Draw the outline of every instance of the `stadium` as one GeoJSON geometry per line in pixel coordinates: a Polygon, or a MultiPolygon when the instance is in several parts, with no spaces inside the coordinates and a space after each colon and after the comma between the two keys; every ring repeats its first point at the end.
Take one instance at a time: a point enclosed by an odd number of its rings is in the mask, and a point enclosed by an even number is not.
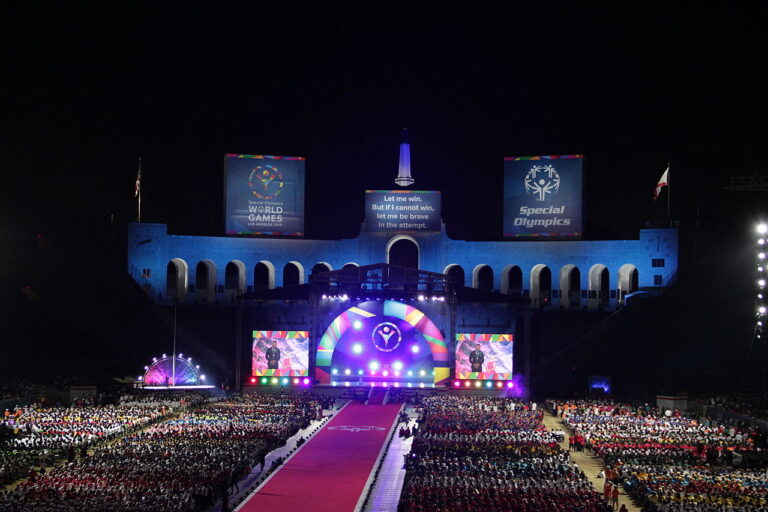
{"type": "Polygon", "coordinates": [[[675,29],[660,20],[626,19],[621,12],[548,16],[553,47],[529,44],[545,30],[521,23],[511,35],[507,21],[462,13],[454,20],[430,12],[392,13],[287,9],[281,24],[257,6],[207,6],[181,11],[160,3],[156,6],[75,8],[33,14],[20,5],[13,40],[34,34],[37,40],[19,54],[19,76],[2,87],[19,102],[7,111],[18,128],[3,141],[2,229],[0,411],[0,511],[315,511],[319,512],[538,511],[751,512],[768,509],[768,352],[765,345],[768,225],[763,175],[745,170],[761,164],[752,90],[711,73],[711,61],[746,65],[762,56],[761,11],[745,7],[695,13],[671,11],[675,29]],[[744,54],[721,56],[701,28],[717,21],[733,42],[751,42],[744,54]],[[671,76],[664,86],[629,63],[632,56],[671,76]],[[648,37],[651,25],[676,52],[648,37]],[[616,43],[606,58],[602,36],[616,43]]]}

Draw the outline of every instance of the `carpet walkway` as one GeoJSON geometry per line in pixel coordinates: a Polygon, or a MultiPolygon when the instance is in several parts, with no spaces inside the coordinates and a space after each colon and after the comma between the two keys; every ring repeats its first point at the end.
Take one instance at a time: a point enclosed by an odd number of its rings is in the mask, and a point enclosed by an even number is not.
{"type": "Polygon", "coordinates": [[[401,404],[367,405],[349,403],[330,422],[302,447],[275,473],[268,479],[243,503],[236,510],[240,512],[260,512],[266,510],[287,511],[310,510],[314,512],[351,512],[355,510],[371,479],[373,471],[401,409],[401,404]]]}

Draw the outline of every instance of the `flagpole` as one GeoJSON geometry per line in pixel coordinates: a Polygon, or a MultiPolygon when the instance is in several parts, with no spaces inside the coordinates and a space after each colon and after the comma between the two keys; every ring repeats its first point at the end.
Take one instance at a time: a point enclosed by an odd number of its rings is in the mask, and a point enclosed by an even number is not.
{"type": "Polygon", "coordinates": [[[140,224],[141,220],[141,185],[140,181],[141,177],[141,157],[139,157],[138,170],[137,186],[138,208],[138,213],[137,220],[140,224]]]}
{"type": "Polygon", "coordinates": [[[667,175],[667,189],[668,217],[670,227],[672,227],[671,210],[671,167],[670,162],[668,162],[667,175]]]}

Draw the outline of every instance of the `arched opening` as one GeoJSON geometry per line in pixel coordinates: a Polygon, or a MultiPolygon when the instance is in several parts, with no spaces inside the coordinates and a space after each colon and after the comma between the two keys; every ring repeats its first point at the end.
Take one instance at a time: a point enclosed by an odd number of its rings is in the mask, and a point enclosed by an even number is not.
{"type": "Polygon", "coordinates": [[[486,291],[493,291],[493,272],[490,266],[483,264],[479,264],[473,270],[473,288],[486,291]]]}
{"type": "Polygon", "coordinates": [[[406,235],[401,235],[391,239],[387,245],[387,263],[417,269],[419,268],[419,249],[418,244],[414,238],[406,235]]]}
{"type": "Polygon", "coordinates": [[[177,300],[182,303],[186,298],[188,287],[188,265],[185,260],[178,258],[171,259],[167,266],[166,295],[167,299],[173,301],[177,300]]]}
{"type": "Polygon", "coordinates": [[[332,269],[331,265],[325,262],[319,262],[314,265],[311,270],[311,274],[309,275],[314,275],[314,274],[332,271],[332,269]]]}
{"type": "Polygon", "coordinates": [[[197,264],[196,269],[195,287],[196,291],[196,297],[202,302],[211,303],[216,301],[216,271],[215,264],[210,260],[202,260],[197,264]]]}
{"type": "Polygon", "coordinates": [[[465,286],[465,274],[464,270],[460,265],[456,264],[450,264],[444,269],[443,273],[449,276],[455,282],[457,286],[465,286]]]}
{"type": "Polygon", "coordinates": [[[589,275],[589,307],[595,309],[600,309],[608,306],[609,302],[609,293],[610,287],[608,270],[606,266],[601,264],[595,264],[590,268],[589,275]]]}
{"type": "Polygon", "coordinates": [[[254,268],[254,281],[253,288],[255,292],[271,289],[275,288],[275,274],[274,267],[270,261],[260,261],[254,268]]]}
{"type": "Polygon", "coordinates": [[[531,272],[530,284],[531,296],[531,305],[535,307],[545,307],[549,305],[551,301],[552,278],[550,269],[545,264],[539,264],[534,266],[531,272]]]}
{"type": "Polygon", "coordinates": [[[618,274],[618,300],[623,305],[626,295],[634,292],[639,289],[639,277],[637,268],[631,264],[625,264],[620,267],[618,274]]]}
{"type": "Polygon", "coordinates": [[[360,266],[358,264],[353,262],[350,262],[343,265],[342,270],[345,270],[357,268],[360,266]]]}
{"type": "Polygon", "coordinates": [[[502,270],[501,283],[501,293],[517,296],[521,296],[523,289],[523,280],[522,271],[519,266],[513,265],[508,265],[502,270]]]}
{"type": "Polygon", "coordinates": [[[283,271],[283,287],[297,286],[303,283],[304,279],[304,275],[303,266],[299,263],[295,261],[291,261],[284,266],[283,271]]]}
{"type": "Polygon", "coordinates": [[[562,267],[559,278],[560,293],[561,299],[560,304],[565,308],[580,307],[580,271],[575,265],[569,264],[562,267]]]}
{"type": "Polygon", "coordinates": [[[237,260],[229,261],[225,268],[225,287],[224,289],[225,297],[231,298],[245,292],[246,282],[246,268],[244,262],[237,260]]]}

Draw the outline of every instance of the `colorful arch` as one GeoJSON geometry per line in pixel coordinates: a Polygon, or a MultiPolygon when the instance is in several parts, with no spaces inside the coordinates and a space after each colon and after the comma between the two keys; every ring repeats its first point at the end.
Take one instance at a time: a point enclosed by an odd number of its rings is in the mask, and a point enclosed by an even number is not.
{"type": "MultiPolygon", "coordinates": [[[[420,310],[412,306],[398,301],[386,300],[383,304],[383,315],[403,320],[415,328],[429,345],[434,365],[434,384],[442,383],[450,378],[449,358],[449,351],[445,340],[436,325],[420,310]]],[[[336,346],[339,341],[356,320],[364,320],[378,315],[365,308],[379,301],[368,301],[349,308],[334,319],[324,333],[317,348],[316,361],[316,370],[327,373],[330,368],[336,346]]]]}

